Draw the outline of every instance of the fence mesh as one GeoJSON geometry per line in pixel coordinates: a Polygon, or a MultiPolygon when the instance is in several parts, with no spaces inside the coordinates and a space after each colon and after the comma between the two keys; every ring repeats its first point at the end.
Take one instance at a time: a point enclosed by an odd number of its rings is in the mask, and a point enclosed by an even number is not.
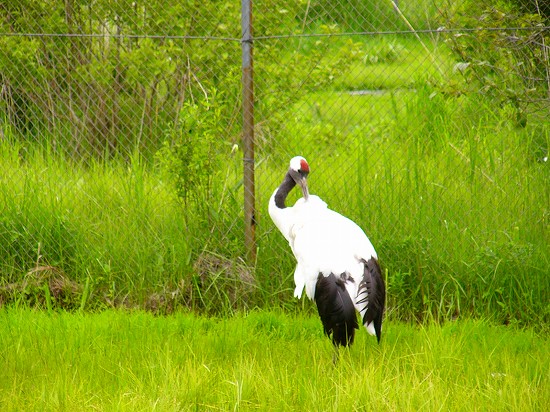
{"type": "MultiPolygon", "coordinates": [[[[257,262],[245,264],[242,164],[242,118],[240,5],[229,1],[198,2],[194,1],[33,1],[3,2],[0,25],[1,196],[0,247],[3,301],[20,291],[39,302],[44,281],[58,302],[83,307],[94,301],[151,307],[206,304],[205,292],[211,301],[254,305],[253,294],[284,301],[292,288],[293,256],[267,216],[267,200],[282,179],[292,156],[302,154],[311,163],[310,188],[336,210],[359,222],[374,243],[388,272],[390,310],[421,317],[430,301],[441,315],[455,316],[461,309],[460,300],[474,292],[493,305],[506,306],[521,296],[532,304],[548,298],[548,106],[550,93],[548,11],[536,1],[526,4],[455,1],[369,1],[361,0],[255,1],[253,8],[257,262]],[[536,291],[523,290],[508,294],[518,273],[535,273],[536,291]],[[484,289],[501,292],[483,298],[484,289]]],[[[507,308],[504,315],[515,319],[535,307],[526,303],[520,308],[507,308]]]]}

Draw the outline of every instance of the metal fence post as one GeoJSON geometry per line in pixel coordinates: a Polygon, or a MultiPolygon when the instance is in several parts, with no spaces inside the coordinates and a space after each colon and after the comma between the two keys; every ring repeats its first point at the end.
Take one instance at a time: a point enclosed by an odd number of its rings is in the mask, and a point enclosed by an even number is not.
{"type": "Polygon", "coordinates": [[[243,169],[244,191],[244,205],[246,257],[249,264],[254,264],[256,259],[255,220],[255,192],[254,169],[254,104],[253,81],[253,50],[252,27],[252,0],[242,0],[241,4],[242,52],[242,81],[243,95],[243,169]]]}

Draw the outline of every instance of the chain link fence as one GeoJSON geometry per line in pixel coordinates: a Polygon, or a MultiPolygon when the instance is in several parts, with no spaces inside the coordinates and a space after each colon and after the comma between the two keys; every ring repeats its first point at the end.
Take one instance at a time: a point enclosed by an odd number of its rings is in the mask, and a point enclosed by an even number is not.
{"type": "Polygon", "coordinates": [[[548,7],[542,4],[474,2],[469,0],[429,1],[311,0],[257,1],[252,4],[252,33],[254,80],[254,153],[243,154],[243,119],[241,5],[230,1],[64,1],[27,1],[1,3],[0,55],[1,111],[0,248],[1,301],[13,301],[24,295],[27,301],[81,308],[97,305],[126,305],[168,311],[178,307],[231,307],[276,302],[287,306],[292,295],[293,256],[267,215],[267,200],[282,179],[292,156],[302,154],[311,164],[310,189],[334,209],[358,222],[371,238],[386,269],[390,312],[401,318],[454,317],[463,312],[497,315],[505,321],[527,318],[537,311],[548,318],[548,207],[550,203],[548,162],[550,81],[548,7]],[[253,223],[245,219],[243,165],[254,161],[253,223]],[[245,227],[255,225],[253,262],[246,259],[245,227]]]}

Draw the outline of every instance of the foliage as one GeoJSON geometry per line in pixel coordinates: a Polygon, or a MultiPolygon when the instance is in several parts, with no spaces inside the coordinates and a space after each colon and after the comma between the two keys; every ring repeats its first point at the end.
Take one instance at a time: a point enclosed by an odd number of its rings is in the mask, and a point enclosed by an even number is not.
{"type": "Polygon", "coordinates": [[[454,69],[465,77],[464,86],[468,89],[461,92],[477,91],[490,96],[500,105],[509,105],[515,109],[516,125],[523,127],[526,123],[530,112],[542,110],[541,116],[547,115],[548,109],[546,102],[550,91],[549,52],[550,37],[544,28],[547,24],[543,15],[535,9],[530,13],[522,11],[511,2],[500,1],[490,5],[485,2],[473,1],[465,1],[460,10],[448,11],[446,25],[472,31],[449,32],[446,41],[459,60],[454,69]]]}
{"type": "Polygon", "coordinates": [[[182,217],[187,225],[188,233],[193,234],[197,253],[215,245],[222,246],[227,250],[240,249],[238,232],[230,231],[226,233],[227,237],[219,243],[210,234],[214,227],[218,229],[231,226],[236,216],[234,211],[238,208],[240,183],[235,177],[239,172],[239,165],[236,161],[238,145],[223,138],[228,135],[227,119],[229,115],[228,110],[231,106],[225,99],[223,94],[211,88],[210,94],[194,103],[185,103],[182,109],[176,126],[167,128],[166,139],[156,156],[162,174],[171,185],[182,202],[185,212],[182,217]]]}
{"type": "Polygon", "coordinates": [[[179,197],[187,204],[191,200],[199,202],[210,197],[212,182],[219,171],[221,163],[219,157],[223,147],[223,140],[218,137],[225,134],[221,112],[222,103],[213,89],[212,95],[201,100],[197,103],[184,103],[177,125],[168,128],[166,139],[162,148],[157,155],[161,165],[173,180],[179,197]],[[207,193],[202,197],[201,192],[207,193]]]}
{"type": "Polygon", "coordinates": [[[539,14],[547,19],[550,19],[550,5],[548,2],[541,0],[511,0],[510,2],[515,5],[521,10],[527,13],[534,14],[539,14]]]}
{"type": "MultiPolygon", "coordinates": [[[[198,14],[195,0],[174,4],[161,0],[151,3],[99,1],[85,4],[75,1],[60,2],[48,0],[43,2],[4,2],[3,17],[0,21],[0,31],[11,35],[0,37],[0,72],[4,89],[0,100],[3,116],[13,127],[13,133],[26,138],[31,131],[36,141],[55,135],[55,146],[76,158],[111,155],[129,156],[136,147],[147,155],[154,153],[163,142],[158,138],[169,124],[176,124],[184,101],[191,102],[211,86],[224,85],[228,77],[238,65],[238,42],[233,49],[227,46],[229,41],[209,41],[205,47],[196,47],[199,41],[188,36],[209,35],[237,36],[227,32],[229,26],[215,25],[221,18],[238,21],[238,9],[229,2],[209,2],[207,9],[198,14]],[[153,33],[164,37],[150,38],[144,35],[153,33]]],[[[238,87],[234,84],[226,90],[236,91],[238,87]]]]}

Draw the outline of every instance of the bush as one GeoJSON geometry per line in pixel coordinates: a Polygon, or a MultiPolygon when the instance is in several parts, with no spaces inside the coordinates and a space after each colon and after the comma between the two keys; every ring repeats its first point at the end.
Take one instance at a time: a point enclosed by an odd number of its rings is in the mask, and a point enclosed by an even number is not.
{"type": "Polygon", "coordinates": [[[550,34],[545,29],[545,17],[540,11],[517,6],[512,2],[500,1],[490,7],[483,2],[465,1],[461,9],[449,11],[446,17],[448,27],[464,28],[464,31],[447,33],[446,42],[459,60],[454,69],[461,73],[465,79],[463,92],[482,92],[502,106],[509,105],[514,109],[516,126],[524,127],[528,119],[527,114],[534,111],[541,111],[543,116],[549,112],[548,97],[550,82],[550,63],[548,49],[550,42],[550,34]]]}

